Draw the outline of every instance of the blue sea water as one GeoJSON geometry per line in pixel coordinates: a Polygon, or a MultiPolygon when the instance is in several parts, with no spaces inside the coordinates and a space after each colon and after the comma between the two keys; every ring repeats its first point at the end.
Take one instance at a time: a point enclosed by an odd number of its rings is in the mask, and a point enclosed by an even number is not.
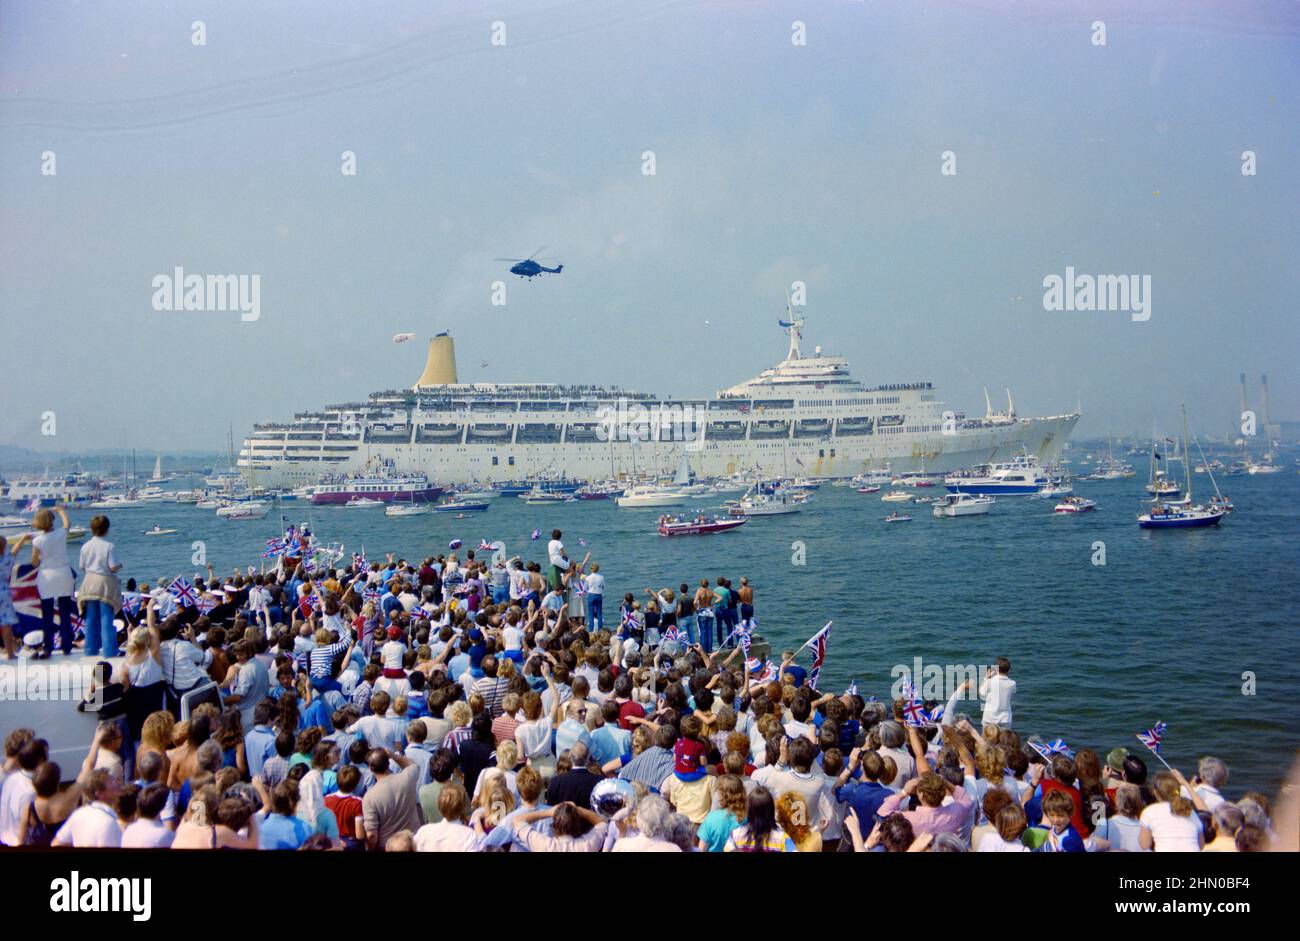
{"type": "MultiPolygon", "coordinates": [[[[219,575],[257,562],[265,542],[289,522],[307,522],[320,539],[381,560],[385,551],[415,560],[444,551],[454,537],[471,549],[482,539],[506,541],[509,552],[544,561],[545,542],[528,538],[533,529],[561,528],[571,556],[590,552],[607,577],[607,611],[629,590],[644,601],[644,590],[747,575],[755,588],[758,629],[779,649],[799,646],[831,618],[835,622],[821,688],[841,689],[855,679],[862,694],[888,698],[896,667],[991,664],[997,656],[1009,656],[1017,682],[1015,725],[1019,731],[1105,752],[1118,745],[1143,752],[1134,735],[1160,720],[1168,723],[1163,754],[1190,776],[1199,757],[1216,754],[1230,766],[1229,795],[1255,788],[1275,794],[1300,744],[1300,583],[1297,578],[1300,480],[1291,470],[1267,477],[1234,477],[1222,482],[1237,508],[1217,529],[1143,532],[1134,519],[1143,506],[1142,479],[1076,483],[1076,492],[1098,500],[1098,511],[1076,516],[1053,514],[1050,500],[1002,497],[988,516],[937,520],[928,506],[912,507],[913,523],[884,525],[882,518],[897,506],[846,487],[823,486],[804,513],[753,519],[736,531],[712,536],[667,538],[656,535],[657,510],[621,510],[608,500],[533,507],[512,498],[497,499],[489,511],[458,520],[443,514],[388,519],[381,509],[324,508],[289,501],[260,521],[225,521],[192,506],[163,504],[114,512],[111,532],[129,576],[144,580],[193,571],[193,543],[201,540],[219,575]],[[180,531],[173,537],[142,536],[155,523],[180,531]],[[1096,564],[1098,543],[1104,543],[1105,565],[1096,564]]],[[[84,524],[93,513],[75,510],[74,523],[84,524]]],[[[967,701],[961,709],[977,717],[980,705],[967,701]]],[[[1198,475],[1197,492],[1210,484],[1198,475]]]]}

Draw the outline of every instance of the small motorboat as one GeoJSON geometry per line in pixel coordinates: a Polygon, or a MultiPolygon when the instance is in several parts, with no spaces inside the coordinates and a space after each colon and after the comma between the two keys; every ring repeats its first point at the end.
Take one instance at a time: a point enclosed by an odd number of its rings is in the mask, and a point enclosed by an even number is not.
{"type": "Polygon", "coordinates": [[[1072,495],[1066,497],[1055,505],[1054,512],[1059,513],[1080,513],[1094,511],[1097,506],[1095,501],[1079,496],[1072,495]]]}
{"type": "Polygon", "coordinates": [[[877,485],[872,485],[870,486],[865,486],[857,488],[857,492],[864,494],[872,494],[880,491],[881,487],[877,485]]]}
{"type": "Polygon", "coordinates": [[[1232,513],[1235,508],[1230,498],[1225,495],[1220,494],[1210,499],[1209,506],[1212,508],[1222,509],[1225,513],[1232,513]]]}
{"type": "Polygon", "coordinates": [[[18,516],[0,516],[0,535],[14,535],[26,532],[31,529],[30,521],[24,517],[18,516]]]}
{"type": "Polygon", "coordinates": [[[544,490],[539,487],[535,487],[526,493],[518,494],[518,498],[526,504],[532,505],[551,504],[565,502],[570,498],[564,493],[544,490]]]}
{"type": "Polygon", "coordinates": [[[252,520],[264,518],[268,512],[267,504],[249,501],[236,503],[218,508],[216,512],[217,517],[229,520],[252,520]]]}
{"type": "Polygon", "coordinates": [[[489,509],[491,505],[489,501],[481,501],[453,500],[432,506],[432,510],[438,512],[458,512],[485,511],[489,509]]]}
{"type": "Polygon", "coordinates": [[[901,514],[896,511],[894,511],[882,519],[885,523],[908,522],[912,521],[913,517],[906,514],[901,514]]]}
{"type": "Polygon", "coordinates": [[[172,535],[177,533],[177,530],[164,528],[157,524],[151,529],[142,531],[142,535],[147,536],[157,536],[172,535]]]}
{"type": "Polygon", "coordinates": [[[366,497],[355,496],[342,505],[347,508],[368,508],[385,505],[383,501],[366,497]]]}
{"type": "Polygon", "coordinates": [[[912,495],[904,491],[894,490],[882,495],[881,500],[885,502],[908,502],[914,499],[912,495]]]}
{"type": "Polygon", "coordinates": [[[658,531],[661,536],[695,535],[710,534],[734,529],[745,524],[749,520],[745,516],[722,519],[703,515],[684,519],[679,517],[664,515],[659,518],[658,531]]]}

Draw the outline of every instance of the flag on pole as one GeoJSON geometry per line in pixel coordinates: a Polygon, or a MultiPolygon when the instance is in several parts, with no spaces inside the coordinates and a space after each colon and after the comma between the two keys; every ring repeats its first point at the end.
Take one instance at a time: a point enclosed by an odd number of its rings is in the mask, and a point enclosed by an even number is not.
{"type": "Polygon", "coordinates": [[[855,696],[859,694],[857,683],[855,678],[846,689],[843,695],[850,696],[855,696]]]}
{"type": "Polygon", "coordinates": [[[492,543],[485,539],[482,539],[476,548],[480,551],[493,551],[494,547],[492,543]]]}
{"type": "Polygon", "coordinates": [[[809,685],[811,689],[816,689],[820,674],[826,658],[831,626],[829,621],[826,626],[816,635],[811,642],[814,652],[814,658],[809,675],[809,685]]]}
{"type": "Polygon", "coordinates": [[[921,701],[914,699],[908,699],[903,706],[903,711],[906,725],[916,727],[920,727],[928,724],[929,718],[921,701]]]}
{"type": "Polygon", "coordinates": [[[540,528],[533,530],[529,538],[533,541],[539,540],[542,534],[540,528]]]}
{"type": "Polygon", "coordinates": [[[1160,755],[1160,748],[1163,736],[1167,728],[1167,724],[1163,722],[1157,722],[1152,728],[1142,733],[1138,733],[1136,737],[1152,752],[1158,756],[1160,755]]]}

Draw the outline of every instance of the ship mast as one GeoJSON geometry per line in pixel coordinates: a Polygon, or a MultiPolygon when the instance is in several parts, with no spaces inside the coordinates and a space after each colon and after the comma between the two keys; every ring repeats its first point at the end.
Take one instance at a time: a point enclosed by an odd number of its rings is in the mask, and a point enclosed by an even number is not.
{"type": "Polygon", "coordinates": [[[1184,430],[1183,445],[1183,449],[1186,484],[1186,498],[1190,507],[1192,504],[1192,473],[1189,459],[1188,458],[1188,435],[1185,403],[1182,407],[1182,414],[1184,430]]]}
{"type": "Polygon", "coordinates": [[[801,338],[801,330],[804,324],[804,319],[793,314],[791,299],[787,291],[787,320],[781,322],[788,333],[790,338],[790,344],[787,356],[788,361],[802,359],[799,343],[801,338]]]}

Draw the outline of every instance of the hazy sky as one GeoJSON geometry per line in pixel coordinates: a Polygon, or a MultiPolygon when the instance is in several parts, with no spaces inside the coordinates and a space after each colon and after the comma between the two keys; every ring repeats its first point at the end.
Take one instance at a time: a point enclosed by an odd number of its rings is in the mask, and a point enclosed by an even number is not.
{"type": "Polygon", "coordinates": [[[1296,272],[1300,246],[1300,8],[1291,3],[804,0],[800,2],[435,2],[431,0],[53,3],[0,0],[0,364],[6,377],[0,442],[35,448],[222,448],[228,422],[239,439],[254,423],[412,383],[422,368],[425,336],[449,328],[456,336],[462,380],[597,381],[671,395],[707,395],[781,359],[784,287],[798,278],[809,286],[805,345],[848,356],[856,375],[869,383],[930,379],[954,408],[983,412],[982,387],[1011,387],[1022,415],[1084,409],[1081,436],[1173,426],[1185,400],[1195,427],[1222,435],[1237,409],[1237,372],[1270,374],[1273,419],[1300,417],[1296,272]],[[154,311],[151,280],[178,265],[190,273],[260,275],[261,319],[244,323],[237,312],[154,311]],[[1044,311],[1042,279],[1071,265],[1080,273],[1151,275],[1152,314],[1044,311]],[[510,277],[495,256],[522,256],[542,245],[566,270],[529,283],[510,277]],[[490,303],[495,279],[508,281],[506,307],[490,303]],[[41,414],[55,411],[58,435],[41,437],[41,414]],[[357,175],[340,173],[343,151],[356,152],[357,175]],[[1257,175],[1241,174],[1244,150],[1256,153],[1257,175]],[[940,174],[946,150],[956,153],[956,176],[940,174]],[[806,24],[806,46],[792,44],[793,21],[806,24]],[[505,46],[491,45],[493,22],[505,23],[505,46]],[[1093,21],[1105,22],[1106,46],[1093,45],[1093,21]],[[656,175],[641,173],[645,150],[655,152],[656,175]],[[55,153],[56,175],[41,174],[45,151],[55,153]],[[192,44],[194,20],[205,25],[206,46],[192,44]],[[394,347],[402,330],[420,339],[394,347]]]}

